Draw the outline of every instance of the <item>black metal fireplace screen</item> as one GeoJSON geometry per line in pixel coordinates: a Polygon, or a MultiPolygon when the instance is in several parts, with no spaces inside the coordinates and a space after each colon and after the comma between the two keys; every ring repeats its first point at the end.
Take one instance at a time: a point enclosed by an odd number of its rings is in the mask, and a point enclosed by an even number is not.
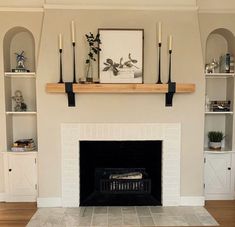
{"type": "Polygon", "coordinates": [[[151,192],[151,179],[149,179],[145,169],[143,168],[97,168],[96,171],[96,184],[99,189],[98,189],[101,193],[122,194],[128,194],[137,193],[146,194],[144,193],[150,194],[151,192]]]}

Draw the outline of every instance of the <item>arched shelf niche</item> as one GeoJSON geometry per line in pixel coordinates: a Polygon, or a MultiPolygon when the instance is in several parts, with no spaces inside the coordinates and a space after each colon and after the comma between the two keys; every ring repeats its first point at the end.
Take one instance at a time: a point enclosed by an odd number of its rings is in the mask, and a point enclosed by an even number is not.
{"type": "Polygon", "coordinates": [[[23,27],[14,27],[7,31],[5,35],[3,42],[4,58],[4,71],[7,72],[11,72],[13,68],[14,69],[15,69],[17,64],[16,61],[16,54],[14,53],[20,53],[23,51],[25,52],[24,56],[26,57],[25,66],[25,68],[31,72],[35,72],[36,71],[35,66],[35,41],[32,33],[27,29],[23,27]]]}
{"type": "Polygon", "coordinates": [[[206,64],[211,63],[213,59],[217,59],[215,60],[219,61],[220,57],[225,55],[225,54],[229,53],[234,56],[235,50],[235,38],[233,34],[230,30],[223,28],[219,28],[214,30],[208,35],[206,43],[205,63],[206,64]]]}

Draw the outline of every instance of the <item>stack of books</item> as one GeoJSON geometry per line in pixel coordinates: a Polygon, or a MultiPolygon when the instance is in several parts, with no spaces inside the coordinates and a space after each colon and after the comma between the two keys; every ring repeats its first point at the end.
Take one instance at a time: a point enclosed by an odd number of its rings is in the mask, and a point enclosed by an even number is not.
{"type": "Polygon", "coordinates": [[[20,139],[14,142],[12,148],[11,146],[11,151],[18,152],[32,151],[36,150],[36,146],[33,139],[20,139]]]}

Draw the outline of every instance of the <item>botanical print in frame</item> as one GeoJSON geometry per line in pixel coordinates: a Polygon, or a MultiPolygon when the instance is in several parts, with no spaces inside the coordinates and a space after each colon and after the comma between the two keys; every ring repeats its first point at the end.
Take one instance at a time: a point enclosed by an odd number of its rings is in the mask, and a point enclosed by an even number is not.
{"type": "Polygon", "coordinates": [[[144,29],[99,29],[100,38],[101,42],[100,46],[101,50],[99,53],[99,75],[100,83],[143,83],[143,45],[144,29]]]}

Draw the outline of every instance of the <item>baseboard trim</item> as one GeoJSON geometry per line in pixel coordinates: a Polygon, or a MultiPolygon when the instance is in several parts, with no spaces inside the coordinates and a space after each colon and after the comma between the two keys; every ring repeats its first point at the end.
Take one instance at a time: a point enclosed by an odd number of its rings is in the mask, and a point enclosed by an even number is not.
{"type": "Polygon", "coordinates": [[[201,196],[197,196],[199,197],[195,196],[196,197],[188,196],[181,196],[180,203],[181,206],[204,206],[205,204],[205,197],[201,196]]]}
{"type": "Polygon", "coordinates": [[[6,194],[4,193],[0,193],[0,202],[5,202],[6,200],[6,194]]]}
{"type": "Polygon", "coordinates": [[[41,197],[37,198],[37,207],[62,207],[62,202],[60,197],[52,197],[40,198],[41,197]]]}

